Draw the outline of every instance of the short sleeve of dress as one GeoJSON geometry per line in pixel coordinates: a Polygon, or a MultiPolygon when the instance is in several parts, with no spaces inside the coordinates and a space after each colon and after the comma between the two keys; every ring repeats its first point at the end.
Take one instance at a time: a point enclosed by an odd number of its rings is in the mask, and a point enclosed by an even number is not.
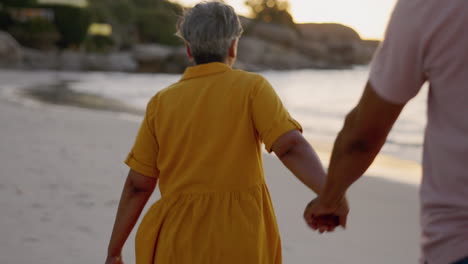
{"type": "Polygon", "coordinates": [[[293,119],[283,105],[280,99],[270,84],[263,78],[257,82],[256,90],[252,94],[251,105],[252,117],[255,128],[258,134],[265,145],[267,151],[271,153],[274,142],[283,134],[292,130],[298,130],[302,132],[302,127],[297,121],[293,119]]]}
{"type": "Polygon", "coordinates": [[[153,105],[154,97],[148,104],[145,116],[140,128],[133,147],[130,153],[129,153],[125,162],[130,168],[137,172],[149,177],[157,177],[159,173],[157,166],[157,158],[159,147],[155,132],[154,125],[154,109],[153,105]]]}
{"type": "Polygon", "coordinates": [[[425,46],[422,40],[422,34],[424,34],[424,28],[419,26],[422,16],[418,6],[413,3],[415,1],[403,1],[399,0],[397,4],[391,18],[387,28],[384,41],[382,42],[373,58],[369,80],[377,94],[390,102],[401,104],[406,103],[418,93],[426,79],[424,67],[424,52],[425,46]]]}

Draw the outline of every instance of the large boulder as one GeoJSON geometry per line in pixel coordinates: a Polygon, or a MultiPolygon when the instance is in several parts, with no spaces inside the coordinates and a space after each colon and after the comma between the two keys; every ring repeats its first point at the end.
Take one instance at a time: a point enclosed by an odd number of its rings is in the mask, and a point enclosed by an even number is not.
{"type": "Polygon", "coordinates": [[[179,73],[184,71],[184,70],[190,63],[187,57],[186,52],[184,47],[172,47],[156,44],[149,44],[145,45],[136,45],[132,51],[133,57],[138,63],[138,72],[158,72],[179,73]]]}
{"type": "Polygon", "coordinates": [[[292,27],[288,27],[283,25],[279,25],[275,24],[256,21],[252,20],[254,21],[249,22],[245,22],[244,27],[245,32],[247,36],[253,36],[263,40],[284,46],[290,48],[294,47],[300,38],[299,32],[292,27]]]}
{"type": "Polygon", "coordinates": [[[194,63],[189,60],[186,50],[187,49],[183,46],[179,47],[177,47],[173,49],[173,51],[170,56],[168,56],[165,62],[163,70],[168,73],[182,73],[188,66],[192,66],[193,64],[194,63]]]}
{"type": "Polygon", "coordinates": [[[39,69],[44,70],[56,70],[59,66],[59,57],[56,51],[41,51],[33,49],[27,48],[22,49],[23,54],[22,63],[22,68],[26,69],[37,70],[39,69]]]}
{"type": "Polygon", "coordinates": [[[61,70],[70,71],[80,71],[85,70],[84,63],[84,54],[79,52],[73,51],[64,51],[59,55],[57,68],[61,70]]]}
{"type": "Polygon", "coordinates": [[[354,61],[358,64],[364,64],[369,63],[372,59],[375,52],[380,44],[380,41],[372,40],[363,40],[360,44],[355,46],[354,49],[355,50],[354,55],[355,56],[354,61]]]}
{"type": "Polygon", "coordinates": [[[276,44],[272,42],[257,38],[251,37],[245,37],[240,40],[238,53],[239,67],[244,67],[248,70],[253,69],[273,69],[280,70],[291,69],[308,68],[315,67],[316,63],[312,60],[292,49],[287,48],[281,45],[276,44]]]}
{"type": "Polygon", "coordinates": [[[16,67],[20,66],[22,58],[22,52],[21,47],[15,39],[9,34],[0,30],[0,67],[16,67]]]}
{"type": "Polygon", "coordinates": [[[146,44],[144,45],[136,45],[133,49],[132,54],[133,52],[133,58],[138,62],[139,66],[139,72],[163,72],[165,62],[169,56],[173,53],[173,48],[161,45],[155,44],[146,44]]]}
{"type": "Polygon", "coordinates": [[[334,44],[347,43],[353,41],[360,41],[361,39],[359,35],[356,31],[349,27],[340,24],[330,23],[308,23],[304,24],[298,24],[297,26],[300,32],[303,39],[310,41],[318,41],[330,44],[334,44]]]}
{"type": "Polygon", "coordinates": [[[375,50],[376,46],[368,44],[367,42],[362,40],[357,32],[351,28],[340,24],[334,24],[330,23],[320,24],[311,23],[307,24],[302,24],[298,25],[302,38],[296,47],[300,52],[316,60],[326,61],[335,67],[344,67],[356,64],[365,64],[369,63],[375,50]]]}
{"type": "Polygon", "coordinates": [[[340,24],[328,23],[320,24],[316,23],[300,24],[291,27],[261,22],[241,17],[241,23],[243,24],[245,31],[244,37],[240,40],[239,51],[240,65],[247,66],[247,68],[259,68],[282,69],[311,68],[340,68],[349,67],[356,64],[365,64],[369,63],[376,48],[375,42],[370,43],[362,40],[357,32],[351,28],[340,24]]]}

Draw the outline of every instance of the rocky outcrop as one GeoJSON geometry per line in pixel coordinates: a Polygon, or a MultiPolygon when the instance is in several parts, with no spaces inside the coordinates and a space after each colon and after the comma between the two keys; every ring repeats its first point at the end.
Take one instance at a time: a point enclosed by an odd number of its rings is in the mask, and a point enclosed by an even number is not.
{"type": "Polygon", "coordinates": [[[160,45],[154,44],[149,45],[139,45],[135,46],[132,52],[134,58],[138,64],[138,72],[159,72],[178,73],[183,71],[190,63],[187,57],[184,47],[171,47],[160,45]]]}
{"type": "Polygon", "coordinates": [[[317,63],[297,52],[296,50],[284,47],[275,43],[257,38],[251,37],[245,37],[240,40],[238,48],[238,64],[235,66],[249,70],[254,70],[268,69],[281,70],[305,68],[314,68],[319,67],[317,63]]]}
{"type": "Polygon", "coordinates": [[[18,43],[11,35],[5,32],[0,31],[0,67],[17,67],[21,64],[22,54],[21,46],[18,43]]]}
{"type": "Polygon", "coordinates": [[[121,53],[99,54],[92,54],[80,52],[70,51],[59,52],[55,51],[44,52],[38,50],[23,48],[23,58],[21,62],[22,68],[31,70],[42,69],[52,70],[75,71],[116,71],[131,72],[136,71],[138,66],[136,61],[133,59],[132,54],[120,52],[121,53]]]}
{"type": "Polygon", "coordinates": [[[92,71],[116,71],[133,72],[137,70],[138,66],[137,62],[133,59],[132,54],[127,52],[119,52],[117,53],[113,53],[105,55],[103,54],[88,54],[82,58],[84,58],[83,66],[85,70],[92,71]]]}
{"type": "Polygon", "coordinates": [[[369,63],[379,42],[368,42],[361,39],[357,32],[350,28],[339,24],[300,24],[292,27],[257,22],[243,18],[242,22],[245,29],[245,36],[241,39],[239,47],[239,56],[240,64],[245,65],[254,65],[271,69],[323,68],[342,68],[357,64],[365,64],[369,63]]]}
{"type": "Polygon", "coordinates": [[[300,39],[300,36],[297,31],[293,28],[281,25],[271,24],[272,23],[257,22],[250,19],[245,18],[241,19],[244,30],[244,36],[252,37],[260,39],[286,47],[293,48],[300,39]]]}
{"type": "MultiPolygon", "coordinates": [[[[235,67],[253,71],[272,69],[277,70],[285,70],[309,68],[331,69],[344,68],[359,64],[368,64],[380,42],[362,40],[356,31],[348,27],[338,24],[300,24],[293,26],[285,26],[259,22],[245,18],[240,18],[246,32],[239,42],[238,57],[235,67]]],[[[0,67],[21,67],[27,69],[44,69],[74,71],[107,71],[180,73],[191,64],[187,57],[185,47],[172,47],[154,44],[135,45],[130,52],[121,52],[106,54],[92,54],[74,51],[41,51],[23,48],[7,33],[0,32],[0,67]]]]}

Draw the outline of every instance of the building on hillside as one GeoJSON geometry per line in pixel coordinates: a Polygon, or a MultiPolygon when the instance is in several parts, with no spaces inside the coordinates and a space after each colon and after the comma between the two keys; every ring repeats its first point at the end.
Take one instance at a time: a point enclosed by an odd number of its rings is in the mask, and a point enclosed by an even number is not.
{"type": "Polygon", "coordinates": [[[92,23],[89,28],[88,30],[88,34],[90,35],[97,36],[111,36],[112,34],[112,27],[110,24],[98,23],[92,23]]]}
{"type": "Polygon", "coordinates": [[[53,21],[54,19],[54,14],[53,10],[45,8],[18,8],[16,9],[9,9],[9,12],[13,19],[17,21],[24,22],[40,18],[40,19],[44,19],[49,21],[53,21]]]}
{"type": "Polygon", "coordinates": [[[88,5],[88,1],[86,0],[38,0],[39,3],[44,4],[60,4],[71,5],[80,7],[84,7],[88,5]]]}

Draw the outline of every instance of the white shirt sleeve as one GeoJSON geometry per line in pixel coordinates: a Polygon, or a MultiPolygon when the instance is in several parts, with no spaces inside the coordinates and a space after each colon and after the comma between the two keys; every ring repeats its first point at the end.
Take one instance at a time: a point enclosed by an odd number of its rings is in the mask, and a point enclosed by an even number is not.
{"type": "Polygon", "coordinates": [[[384,40],[379,47],[372,61],[369,80],[377,94],[390,102],[402,104],[407,102],[411,99],[418,93],[426,79],[424,72],[424,52],[425,46],[422,35],[425,27],[420,27],[424,22],[424,14],[419,13],[420,7],[416,1],[406,0],[399,0],[394,10],[386,32],[384,40]]]}

